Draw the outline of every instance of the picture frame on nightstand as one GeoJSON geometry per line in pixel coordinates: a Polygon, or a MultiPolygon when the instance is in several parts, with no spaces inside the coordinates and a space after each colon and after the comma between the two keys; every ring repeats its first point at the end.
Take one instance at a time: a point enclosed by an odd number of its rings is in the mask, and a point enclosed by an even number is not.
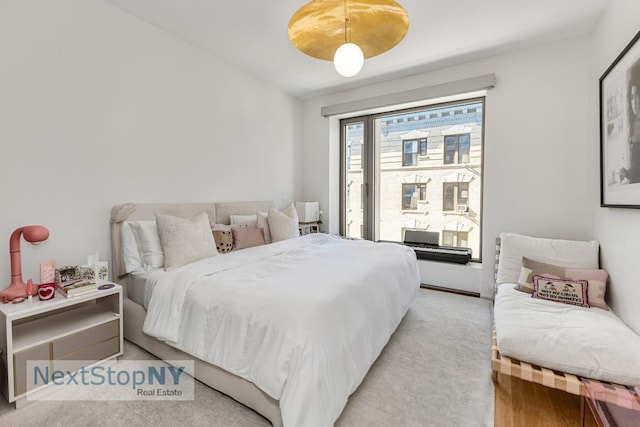
{"type": "Polygon", "coordinates": [[[55,283],[63,283],[75,281],[82,279],[79,268],[78,266],[65,266],[55,270],[55,283]]]}
{"type": "Polygon", "coordinates": [[[301,236],[307,235],[308,234],[312,234],[319,233],[319,224],[316,222],[304,223],[300,222],[302,223],[299,223],[299,231],[301,236]]]}

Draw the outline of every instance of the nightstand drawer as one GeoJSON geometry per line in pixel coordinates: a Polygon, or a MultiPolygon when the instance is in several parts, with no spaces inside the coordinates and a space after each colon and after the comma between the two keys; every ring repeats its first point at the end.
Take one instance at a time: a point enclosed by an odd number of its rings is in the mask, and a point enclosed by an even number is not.
{"type": "Polygon", "coordinates": [[[70,358],[78,360],[78,357],[67,357],[67,356],[108,339],[119,336],[119,320],[114,320],[107,323],[91,328],[57,340],[53,341],[52,346],[53,347],[52,354],[52,359],[65,359],[70,358]]]}
{"type": "Polygon", "coordinates": [[[35,388],[34,384],[27,385],[27,362],[31,360],[35,361],[38,360],[49,360],[50,355],[49,352],[49,343],[46,343],[14,354],[14,395],[21,395],[27,391],[35,388]]]}
{"type": "Polygon", "coordinates": [[[109,357],[120,352],[120,341],[118,336],[117,336],[107,340],[81,349],[73,353],[67,355],[52,362],[53,370],[74,371],[86,366],[91,363],[85,363],[88,361],[93,362],[109,358],[109,357]]]}

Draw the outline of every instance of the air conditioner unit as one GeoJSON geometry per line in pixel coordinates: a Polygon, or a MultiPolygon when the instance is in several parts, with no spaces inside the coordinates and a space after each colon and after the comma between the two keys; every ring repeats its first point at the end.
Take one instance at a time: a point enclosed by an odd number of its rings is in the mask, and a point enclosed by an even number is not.
{"type": "Polygon", "coordinates": [[[468,212],[468,205],[464,204],[459,204],[457,207],[457,211],[460,212],[468,212]]]}

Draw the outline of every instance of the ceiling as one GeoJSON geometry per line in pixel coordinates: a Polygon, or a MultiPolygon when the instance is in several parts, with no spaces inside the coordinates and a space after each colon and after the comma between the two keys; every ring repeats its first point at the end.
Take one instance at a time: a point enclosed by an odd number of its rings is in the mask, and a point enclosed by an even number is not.
{"type": "Polygon", "coordinates": [[[355,77],[345,78],[336,73],[331,62],[312,58],[297,50],[287,39],[288,20],[306,1],[300,0],[105,0],[113,5],[194,45],[302,99],[409,75],[525,47],[561,40],[588,34],[611,0],[398,0],[408,12],[410,25],[407,35],[395,48],[379,56],[366,60],[362,72],[355,77]]]}

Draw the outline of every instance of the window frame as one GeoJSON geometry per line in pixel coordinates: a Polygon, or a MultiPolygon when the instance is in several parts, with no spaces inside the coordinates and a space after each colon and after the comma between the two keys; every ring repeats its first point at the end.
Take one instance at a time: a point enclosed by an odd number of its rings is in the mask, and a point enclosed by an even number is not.
{"type": "Polygon", "coordinates": [[[454,212],[458,212],[458,206],[463,205],[467,206],[465,213],[468,209],[470,196],[469,191],[469,182],[463,182],[458,181],[454,182],[443,182],[443,190],[442,211],[448,213],[454,212]],[[453,209],[445,209],[445,199],[447,195],[446,187],[453,187],[453,209]],[[467,194],[466,201],[465,203],[461,203],[461,195],[462,190],[460,188],[461,184],[465,185],[467,194]]]}
{"type": "Polygon", "coordinates": [[[462,134],[453,134],[444,136],[443,147],[443,165],[456,164],[464,164],[470,162],[471,146],[471,133],[464,133],[462,134]],[[465,136],[467,137],[466,152],[466,161],[461,161],[460,139],[465,136]],[[453,157],[452,155],[451,161],[447,161],[447,152],[450,150],[447,150],[447,139],[451,139],[452,137],[454,140],[453,157]]]}
{"type": "Polygon", "coordinates": [[[405,167],[418,166],[418,158],[420,151],[420,140],[421,139],[417,138],[402,140],[402,166],[405,167]],[[415,152],[406,152],[407,143],[412,143],[412,146],[415,147],[415,152]],[[411,155],[411,164],[406,163],[407,155],[411,155]]]}
{"type": "MultiPolygon", "coordinates": [[[[483,234],[482,229],[484,210],[484,172],[485,166],[484,155],[485,151],[486,105],[486,94],[479,94],[472,93],[467,97],[463,94],[455,100],[440,102],[427,100],[419,106],[408,108],[395,108],[391,105],[383,111],[367,113],[351,117],[344,117],[339,120],[340,143],[339,158],[340,181],[339,194],[339,233],[344,234],[346,227],[347,213],[344,208],[345,156],[345,137],[346,127],[349,123],[360,122],[364,123],[364,134],[362,148],[362,160],[364,193],[362,203],[364,207],[362,221],[362,238],[374,241],[378,238],[380,225],[377,221],[377,217],[380,213],[376,211],[380,206],[380,199],[377,186],[381,184],[375,182],[380,167],[376,159],[376,151],[381,149],[375,141],[377,132],[385,136],[384,129],[391,119],[387,117],[415,112],[420,112],[425,115],[425,119],[438,118],[444,119],[444,114],[440,115],[432,111],[461,105],[477,103],[481,104],[482,112],[478,125],[480,129],[478,137],[481,145],[479,155],[474,154],[472,132],[463,133],[458,135],[469,135],[468,155],[470,163],[475,163],[476,158],[480,168],[479,177],[481,183],[479,189],[479,199],[476,204],[479,211],[474,214],[473,220],[478,226],[477,243],[474,243],[474,254],[472,262],[482,262],[483,234]],[[479,246],[475,251],[475,244],[479,246]]],[[[430,148],[427,140],[427,151],[439,148],[440,142],[430,148]]],[[[417,141],[418,156],[420,154],[420,138],[411,138],[417,141]]],[[[457,201],[453,211],[442,211],[449,215],[457,210],[457,201]]],[[[471,194],[468,186],[467,206],[471,194]]],[[[402,149],[404,155],[404,139],[402,149]]],[[[402,207],[402,199],[399,206],[402,207]]]]}
{"type": "Polygon", "coordinates": [[[425,183],[415,182],[417,183],[402,183],[401,202],[401,210],[408,211],[418,211],[418,203],[426,201],[426,188],[427,184],[425,183]],[[405,187],[408,187],[413,185],[414,189],[413,193],[417,195],[415,208],[405,207],[405,187]]]}

